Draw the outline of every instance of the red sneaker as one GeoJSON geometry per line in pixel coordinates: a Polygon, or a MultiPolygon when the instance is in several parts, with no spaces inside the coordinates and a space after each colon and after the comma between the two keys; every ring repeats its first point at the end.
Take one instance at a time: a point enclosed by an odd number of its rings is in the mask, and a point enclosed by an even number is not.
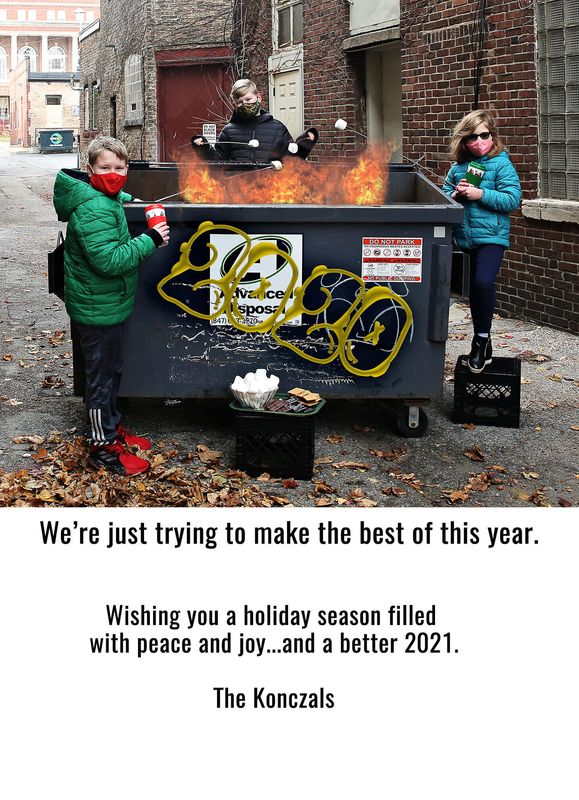
{"type": "Polygon", "coordinates": [[[126,450],[120,442],[116,441],[115,443],[104,445],[91,445],[89,452],[89,460],[97,469],[103,467],[108,471],[116,474],[125,475],[136,475],[147,471],[151,464],[146,460],[141,458],[126,450]]]}
{"type": "Polygon", "coordinates": [[[119,425],[116,430],[116,440],[127,447],[136,447],[141,450],[147,450],[151,449],[151,444],[150,440],[144,437],[137,436],[124,428],[123,426],[119,425]]]}

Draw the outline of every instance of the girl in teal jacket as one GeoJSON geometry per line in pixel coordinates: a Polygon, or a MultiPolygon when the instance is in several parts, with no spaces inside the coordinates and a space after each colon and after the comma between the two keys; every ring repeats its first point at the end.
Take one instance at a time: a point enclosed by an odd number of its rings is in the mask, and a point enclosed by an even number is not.
{"type": "Polygon", "coordinates": [[[470,307],[474,330],[474,336],[468,360],[468,369],[479,374],[492,360],[492,346],[490,333],[496,298],[496,280],[509,240],[510,225],[509,214],[520,206],[521,188],[517,173],[500,139],[493,117],[485,109],[469,112],[454,128],[449,151],[454,161],[446,177],[444,191],[464,206],[464,220],[453,228],[453,233],[459,247],[470,255],[470,307]]]}

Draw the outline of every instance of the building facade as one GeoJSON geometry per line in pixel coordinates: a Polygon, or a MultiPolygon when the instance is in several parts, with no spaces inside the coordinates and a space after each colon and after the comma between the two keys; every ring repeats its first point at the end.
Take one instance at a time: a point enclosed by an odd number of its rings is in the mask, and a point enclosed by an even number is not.
{"type": "Polygon", "coordinates": [[[63,88],[78,67],[78,35],[81,28],[99,16],[100,3],[92,1],[61,0],[56,3],[38,3],[4,0],[0,5],[0,133],[11,132],[11,144],[19,144],[26,147],[34,145],[36,128],[52,124],[59,128],[73,122],[78,131],[78,100],[72,102],[75,96],[63,88]],[[22,81],[25,75],[31,78],[38,73],[45,78],[32,81],[35,85],[23,92],[22,81]],[[20,106],[22,102],[33,105],[28,108],[20,106]],[[11,87],[19,96],[11,97],[11,87]],[[76,109],[75,120],[69,119],[76,109]],[[28,64],[27,69],[21,66],[26,60],[28,64]],[[41,93],[41,84],[47,89],[41,93]]]}

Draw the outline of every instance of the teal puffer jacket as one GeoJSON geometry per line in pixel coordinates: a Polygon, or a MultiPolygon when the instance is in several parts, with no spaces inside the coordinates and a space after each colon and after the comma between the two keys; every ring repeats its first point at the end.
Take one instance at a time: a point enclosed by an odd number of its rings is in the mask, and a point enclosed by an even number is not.
{"type": "Polygon", "coordinates": [[[123,192],[112,198],[93,188],[88,181],[88,175],[78,170],[63,170],[57,174],[54,190],[54,205],[60,221],[68,222],[64,256],[65,270],[65,305],[70,318],[79,323],[96,326],[117,324],[127,319],[133,308],[137,284],[137,269],[142,260],[155,251],[155,241],[146,233],[131,239],[122,203],[132,200],[131,196],[123,192]]]}
{"type": "MultiPolygon", "coordinates": [[[[520,206],[521,198],[521,189],[518,175],[506,151],[502,151],[499,155],[490,158],[486,156],[471,159],[485,166],[485,170],[480,187],[483,192],[481,199],[476,201],[454,198],[464,206],[464,214],[463,221],[453,227],[453,233],[458,246],[464,250],[470,250],[485,244],[496,244],[505,247],[509,246],[510,221],[509,214],[520,206]]],[[[469,162],[455,163],[450,168],[446,180],[454,186],[465,176],[469,162]]],[[[449,196],[455,190],[445,182],[443,189],[449,196]]]]}

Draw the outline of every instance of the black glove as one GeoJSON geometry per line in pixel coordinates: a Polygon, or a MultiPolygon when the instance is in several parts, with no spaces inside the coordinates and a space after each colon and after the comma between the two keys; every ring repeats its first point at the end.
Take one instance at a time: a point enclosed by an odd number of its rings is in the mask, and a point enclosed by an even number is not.
{"type": "Polygon", "coordinates": [[[296,144],[298,144],[298,151],[297,155],[304,159],[306,159],[317,142],[319,138],[319,134],[316,128],[312,127],[307,129],[295,139],[296,144]],[[312,133],[314,137],[313,140],[309,138],[308,133],[312,133]]]}
{"type": "Polygon", "coordinates": [[[195,144],[195,140],[200,139],[202,139],[203,143],[201,146],[205,146],[209,144],[209,143],[205,136],[200,135],[196,135],[191,138],[191,146],[194,148],[198,146],[198,145],[195,144]]]}

